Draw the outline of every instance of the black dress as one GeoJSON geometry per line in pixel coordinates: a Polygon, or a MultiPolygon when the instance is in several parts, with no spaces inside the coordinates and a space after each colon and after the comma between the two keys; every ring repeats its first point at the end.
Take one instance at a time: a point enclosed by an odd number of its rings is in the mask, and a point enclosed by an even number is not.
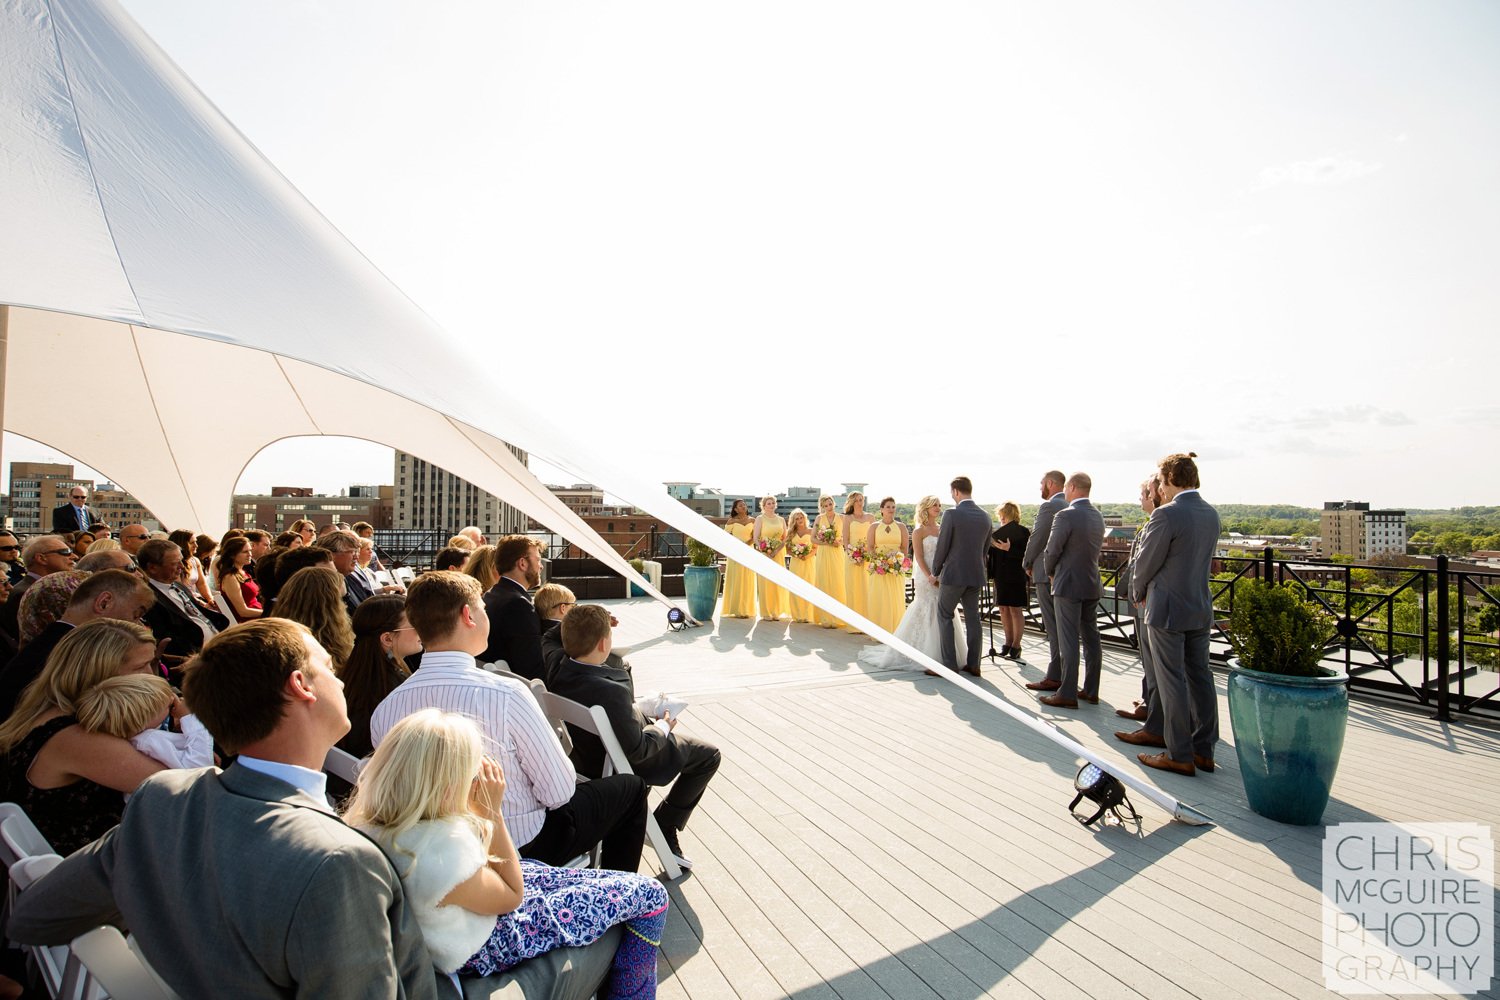
{"type": "Polygon", "coordinates": [[[1022,563],[1030,534],[1029,530],[1018,522],[1010,522],[997,528],[991,535],[997,541],[1010,540],[1009,552],[991,547],[988,552],[988,568],[991,579],[995,582],[996,604],[1002,607],[1026,607],[1028,603],[1028,581],[1022,563]]]}
{"type": "Polygon", "coordinates": [[[73,716],[63,716],[37,726],[20,741],[3,760],[11,799],[19,804],[56,853],[65,856],[98,838],[120,823],[124,807],[124,795],[120,792],[83,778],[59,788],[44,789],[33,786],[26,776],[36,756],[54,735],[78,723],[73,716]]]}

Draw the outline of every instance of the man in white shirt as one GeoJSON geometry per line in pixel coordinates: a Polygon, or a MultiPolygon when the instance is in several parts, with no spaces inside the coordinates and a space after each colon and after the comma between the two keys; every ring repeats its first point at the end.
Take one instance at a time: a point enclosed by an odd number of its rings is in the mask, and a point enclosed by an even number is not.
{"type": "Polygon", "coordinates": [[[486,739],[486,753],[500,763],[507,781],[501,813],[521,856],[551,864],[563,864],[602,841],[601,867],[634,872],[638,869],[644,840],[647,791],[646,781],[637,775],[615,775],[578,784],[575,771],[548,722],[525,684],[478,669],[475,656],[487,647],[490,625],[478,580],[458,572],[429,572],[416,579],[407,594],[406,618],[423,642],[422,668],[385,698],[371,716],[371,743],[376,746],[399,720],[420,709],[432,707],[469,716],[477,721],[486,739]]]}

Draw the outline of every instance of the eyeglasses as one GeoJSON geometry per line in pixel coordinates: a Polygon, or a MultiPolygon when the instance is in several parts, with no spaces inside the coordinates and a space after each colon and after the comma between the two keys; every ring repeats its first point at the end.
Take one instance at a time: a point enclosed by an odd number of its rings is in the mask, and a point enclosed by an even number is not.
{"type": "Polygon", "coordinates": [[[0,552],[10,552],[19,551],[20,547],[19,545],[0,545],[0,552]]]}
{"type": "Polygon", "coordinates": [[[68,548],[63,548],[56,550],[50,550],[44,553],[44,555],[59,556],[66,556],[72,554],[72,550],[68,548]]]}

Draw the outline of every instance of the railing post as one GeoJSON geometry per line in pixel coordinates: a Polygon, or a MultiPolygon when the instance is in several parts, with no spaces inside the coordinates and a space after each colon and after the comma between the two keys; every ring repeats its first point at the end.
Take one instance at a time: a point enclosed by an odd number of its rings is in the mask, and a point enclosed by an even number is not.
{"type": "Polygon", "coordinates": [[[1263,559],[1264,557],[1263,578],[1268,585],[1274,583],[1274,551],[1272,547],[1268,546],[1264,550],[1263,559]]]}
{"type": "Polygon", "coordinates": [[[1449,618],[1448,559],[1447,555],[1439,555],[1435,558],[1437,591],[1436,600],[1438,679],[1437,710],[1434,718],[1440,721],[1451,722],[1449,699],[1451,638],[1449,618]]]}

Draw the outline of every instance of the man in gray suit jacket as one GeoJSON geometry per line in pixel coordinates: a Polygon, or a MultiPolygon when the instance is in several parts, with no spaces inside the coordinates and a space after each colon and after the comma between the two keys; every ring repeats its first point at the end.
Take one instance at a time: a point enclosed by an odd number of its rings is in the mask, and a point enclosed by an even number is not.
{"type": "Polygon", "coordinates": [[[1213,751],[1218,738],[1217,696],[1209,662],[1209,632],[1214,620],[1209,576],[1221,525],[1217,513],[1198,493],[1199,477],[1193,453],[1170,455],[1159,464],[1163,505],[1154,511],[1142,535],[1132,569],[1131,598],[1143,602],[1164,725],[1165,753],[1139,755],[1139,759],[1149,766],[1185,775],[1214,770],[1213,751]]]}
{"type": "Polygon", "coordinates": [[[1064,491],[1068,506],[1058,512],[1052,524],[1043,562],[1052,590],[1058,629],[1058,641],[1062,664],[1059,690],[1055,694],[1041,696],[1039,702],[1053,707],[1076,708],[1080,699],[1097,705],[1102,653],[1097,621],[1097,608],[1102,592],[1098,563],[1104,535],[1104,518],[1090,502],[1091,478],[1081,471],[1068,478],[1064,491]],[[1083,687],[1077,687],[1081,642],[1085,669],[1083,687]]]}
{"type": "Polygon", "coordinates": [[[938,602],[939,631],[943,664],[950,669],[958,669],[952,622],[956,607],[963,604],[967,649],[963,672],[980,677],[979,656],[980,639],[979,596],[986,580],[985,561],[993,526],[989,515],[972,501],[972,484],[967,476],[958,476],[950,483],[950,493],[957,506],[943,517],[931,570],[940,582],[938,602]]]}
{"type": "MultiPolygon", "coordinates": [[[[304,626],[284,619],[263,619],[230,630],[210,640],[185,674],[185,698],[220,744],[241,754],[229,770],[165,770],[145,781],[133,796],[118,827],[74,854],[19,898],[8,928],[15,941],[60,945],[106,921],[132,931],[146,959],[180,997],[284,998],[292,996],[328,1000],[453,997],[458,990],[435,970],[393,864],[372,840],[341,822],[328,805],[321,766],[328,749],[350,728],[341,687],[329,658],[304,626]]],[[[565,949],[550,970],[534,965],[532,990],[513,980],[536,959],[503,976],[469,981],[465,996],[588,996],[602,980],[615,945],[605,944],[602,955],[587,956],[588,949],[565,949]]]]}
{"type": "Polygon", "coordinates": [[[1028,690],[1055,691],[1061,688],[1061,659],[1055,607],[1046,568],[1042,557],[1045,553],[1056,514],[1068,505],[1064,495],[1064,474],[1056,469],[1043,474],[1040,487],[1042,501],[1021,563],[1032,581],[1047,637],[1049,650],[1048,666],[1043,680],[1026,684],[1028,690]]]}

